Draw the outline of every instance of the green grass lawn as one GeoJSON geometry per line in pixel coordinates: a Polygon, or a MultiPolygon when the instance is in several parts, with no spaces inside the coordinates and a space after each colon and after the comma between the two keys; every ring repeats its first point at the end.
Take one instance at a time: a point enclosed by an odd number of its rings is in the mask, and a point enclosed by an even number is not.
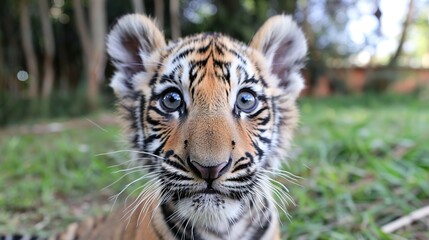
{"type": "MultiPolygon", "coordinates": [[[[338,97],[326,99],[304,99],[299,102],[302,116],[300,127],[295,140],[291,158],[283,168],[303,178],[299,180],[300,186],[286,183],[297,205],[288,207],[292,220],[282,215],[282,229],[284,238],[293,239],[429,239],[429,219],[418,221],[412,225],[396,231],[394,235],[384,235],[379,228],[385,224],[429,204],[429,104],[423,100],[418,100],[411,97],[338,97]]],[[[36,135],[0,135],[0,233],[12,232],[37,233],[45,236],[71,222],[82,219],[90,215],[108,212],[113,203],[107,199],[119,191],[129,179],[124,179],[108,188],[104,188],[120,177],[121,173],[112,173],[121,167],[108,167],[129,159],[126,153],[99,154],[125,149],[118,126],[103,126],[103,130],[95,126],[90,128],[78,128],[55,133],[36,135]]]]}

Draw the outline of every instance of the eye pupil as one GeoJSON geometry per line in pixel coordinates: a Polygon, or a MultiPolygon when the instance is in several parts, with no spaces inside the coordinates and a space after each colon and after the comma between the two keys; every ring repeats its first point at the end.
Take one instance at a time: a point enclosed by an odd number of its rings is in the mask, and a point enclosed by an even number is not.
{"type": "Polygon", "coordinates": [[[177,94],[171,94],[167,96],[170,103],[174,103],[174,102],[178,101],[178,97],[177,94]]]}
{"type": "Polygon", "coordinates": [[[180,94],[174,90],[173,91],[169,91],[163,95],[162,100],[161,98],[161,103],[164,109],[171,112],[174,111],[176,111],[182,104],[182,98],[180,94]]]}
{"type": "Polygon", "coordinates": [[[241,98],[241,100],[243,104],[247,104],[247,103],[252,101],[251,96],[247,95],[242,95],[241,98]]]}

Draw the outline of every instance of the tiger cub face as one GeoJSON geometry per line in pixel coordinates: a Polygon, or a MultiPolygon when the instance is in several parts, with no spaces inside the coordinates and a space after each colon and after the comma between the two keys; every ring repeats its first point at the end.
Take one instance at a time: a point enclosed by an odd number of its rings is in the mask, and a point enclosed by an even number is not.
{"type": "Polygon", "coordinates": [[[119,109],[122,114],[129,139],[135,152],[138,164],[146,166],[153,178],[155,198],[159,205],[172,203],[174,213],[172,217],[192,218],[193,225],[226,224],[238,218],[252,206],[271,199],[268,174],[278,167],[279,163],[287,155],[292,133],[298,119],[295,101],[304,85],[300,70],[307,52],[306,41],[302,32],[289,16],[283,15],[272,17],[257,32],[249,46],[218,33],[204,33],[191,36],[166,44],[163,34],[149,18],[135,14],[122,17],[109,33],[107,46],[109,54],[117,70],[111,82],[119,103],[119,109]]]}

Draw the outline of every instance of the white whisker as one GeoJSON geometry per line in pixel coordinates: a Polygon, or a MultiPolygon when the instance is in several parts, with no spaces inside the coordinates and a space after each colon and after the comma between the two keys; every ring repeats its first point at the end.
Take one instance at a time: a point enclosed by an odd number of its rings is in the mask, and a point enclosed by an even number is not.
{"type": "Polygon", "coordinates": [[[114,151],[103,153],[96,154],[95,156],[100,156],[114,154],[127,152],[132,153],[137,153],[144,154],[158,158],[164,160],[165,158],[149,152],[143,151],[131,150],[127,150],[123,149],[125,150],[120,150],[114,151]]]}

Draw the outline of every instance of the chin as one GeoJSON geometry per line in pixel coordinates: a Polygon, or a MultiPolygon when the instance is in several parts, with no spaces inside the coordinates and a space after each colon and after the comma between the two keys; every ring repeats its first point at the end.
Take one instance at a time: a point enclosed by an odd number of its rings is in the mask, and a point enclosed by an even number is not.
{"type": "Polygon", "coordinates": [[[177,212],[179,216],[185,219],[191,219],[193,225],[207,228],[211,228],[211,227],[227,229],[231,222],[233,222],[240,217],[243,211],[243,203],[238,200],[232,199],[224,195],[216,193],[197,193],[181,199],[176,202],[177,212]]]}

